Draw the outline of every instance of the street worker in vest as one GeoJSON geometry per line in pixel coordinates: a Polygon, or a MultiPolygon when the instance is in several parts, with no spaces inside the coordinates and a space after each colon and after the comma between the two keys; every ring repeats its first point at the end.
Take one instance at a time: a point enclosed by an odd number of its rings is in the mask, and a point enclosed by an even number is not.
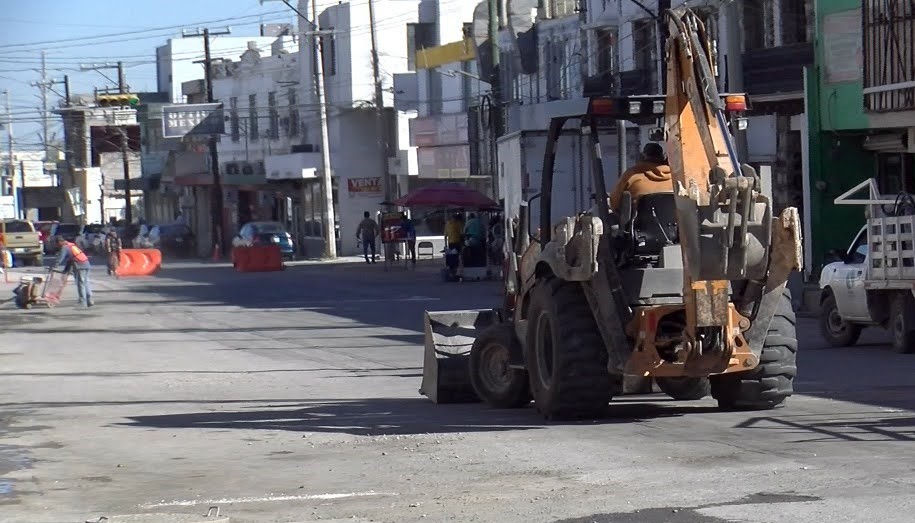
{"type": "Polygon", "coordinates": [[[78,295],[80,303],[89,307],[93,306],[92,293],[89,282],[89,274],[91,266],[88,256],[75,244],[66,240],[59,236],[57,240],[60,251],[60,256],[54,266],[56,267],[62,265],[73,273],[76,281],[78,295]]]}
{"type": "Polygon", "coordinates": [[[641,160],[625,171],[610,195],[610,207],[615,212],[620,212],[619,207],[622,199],[623,193],[628,191],[631,195],[633,206],[640,196],[661,193],[673,193],[673,188],[671,178],[671,171],[664,151],[660,144],[653,142],[646,144],[642,151],[641,160]]]}

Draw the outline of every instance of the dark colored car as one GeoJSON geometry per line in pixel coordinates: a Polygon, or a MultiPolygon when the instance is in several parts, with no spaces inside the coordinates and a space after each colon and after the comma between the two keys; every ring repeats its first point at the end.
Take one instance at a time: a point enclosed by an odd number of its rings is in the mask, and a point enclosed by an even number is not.
{"type": "Polygon", "coordinates": [[[49,252],[54,253],[58,252],[59,248],[57,244],[57,239],[61,237],[67,241],[71,242],[75,242],[80,233],[82,228],[80,225],[72,223],[57,223],[51,228],[50,237],[49,252]]]}
{"type": "Polygon", "coordinates": [[[250,222],[243,226],[235,240],[233,242],[233,246],[267,245],[274,244],[278,245],[283,256],[290,259],[295,258],[296,250],[295,244],[291,236],[280,222],[250,222]]]}
{"type": "Polygon", "coordinates": [[[190,257],[195,256],[196,250],[195,238],[191,230],[187,225],[177,224],[172,224],[168,225],[160,225],[153,228],[150,232],[150,236],[154,238],[154,246],[162,251],[163,256],[190,257]]]}

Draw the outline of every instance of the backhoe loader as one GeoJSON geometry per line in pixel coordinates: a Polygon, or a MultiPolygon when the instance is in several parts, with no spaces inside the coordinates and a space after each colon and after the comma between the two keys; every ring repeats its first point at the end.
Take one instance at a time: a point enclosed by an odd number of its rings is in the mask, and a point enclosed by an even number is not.
{"type": "Polygon", "coordinates": [[[666,94],[653,96],[597,97],[584,100],[579,111],[551,118],[539,193],[509,214],[511,232],[503,309],[426,312],[426,358],[421,392],[437,403],[482,400],[496,408],[517,408],[532,402],[547,420],[600,416],[612,398],[622,392],[625,377],[652,377],[660,389],[675,399],[692,400],[711,395],[726,409],[769,409],[779,406],[792,394],[797,345],[794,313],[786,284],[790,271],[801,269],[801,228],[796,208],[787,208],[777,218],[753,168],[738,161],[733,133],[735,114],[746,110],[746,95],[718,93],[713,72],[714,56],[699,18],[685,7],[665,13],[671,36],[666,43],[667,65],[666,94]],[[607,195],[598,131],[617,119],[640,122],[663,117],[673,192],[641,196],[636,201],[626,192],[618,212],[611,211],[607,198],[597,196],[594,208],[553,221],[555,145],[563,129],[574,124],[591,141],[593,186],[596,195],[607,195]],[[539,230],[531,222],[531,206],[539,199],[539,230]]]}

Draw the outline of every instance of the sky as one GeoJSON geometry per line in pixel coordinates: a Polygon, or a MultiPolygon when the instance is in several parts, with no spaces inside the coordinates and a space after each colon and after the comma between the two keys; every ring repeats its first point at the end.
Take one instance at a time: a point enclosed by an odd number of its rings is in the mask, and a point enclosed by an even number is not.
{"type": "MultiPolygon", "coordinates": [[[[71,93],[92,93],[94,87],[111,87],[116,85],[117,73],[114,69],[100,71],[111,79],[95,71],[80,71],[80,66],[121,61],[125,63],[126,80],[133,92],[156,91],[155,48],[166,43],[169,38],[180,38],[182,29],[191,30],[206,26],[216,30],[231,26],[232,36],[258,36],[260,23],[295,23],[295,14],[279,0],[227,0],[133,0],[125,2],[106,0],[0,0],[0,122],[6,121],[3,90],[9,90],[16,149],[38,149],[40,144],[40,90],[28,84],[40,80],[41,51],[45,50],[49,79],[62,81],[64,74],[70,75],[71,93]]],[[[50,94],[49,106],[56,107],[63,94],[63,84],[53,87],[61,96],[50,94]]],[[[62,139],[59,123],[51,129],[62,139]]],[[[6,128],[1,141],[6,145],[6,128]]],[[[59,121],[55,114],[51,122],[59,121]]]]}

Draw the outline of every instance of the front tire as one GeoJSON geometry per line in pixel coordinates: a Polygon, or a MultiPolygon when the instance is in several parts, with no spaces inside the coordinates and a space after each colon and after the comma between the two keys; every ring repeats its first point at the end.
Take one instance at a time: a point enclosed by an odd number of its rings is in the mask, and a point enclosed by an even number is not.
{"type": "Polygon", "coordinates": [[[750,371],[732,373],[710,377],[711,393],[721,408],[732,410],[768,410],[782,405],[793,393],[793,381],[797,374],[796,359],[798,344],[796,334],[796,318],[791,302],[790,291],[785,287],[765,338],[758,366],[750,371]]]}
{"type": "Polygon", "coordinates": [[[531,391],[538,411],[547,419],[553,420],[597,417],[604,413],[614,392],[607,366],[608,357],[593,314],[579,283],[550,278],[540,281],[533,290],[529,307],[527,341],[525,345],[525,357],[530,376],[531,391]]]}
{"type": "Polygon", "coordinates": [[[519,408],[531,402],[528,373],[524,370],[509,367],[511,353],[521,353],[521,345],[511,324],[497,324],[488,328],[474,341],[470,354],[470,377],[472,386],[478,397],[489,406],[502,409],[519,408]]]}
{"type": "Polygon", "coordinates": [[[709,379],[704,377],[660,377],[655,379],[658,386],[663,392],[675,400],[690,401],[703,399],[711,393],[711,385],[709,379]]]}
{"type": "Polygon", "coordinates": [[[822,336],[834,347],[845,347],[854,345],[860,337],[862,330],[862,326],[845,321],[839,313],[835,296],[830,292],[822,301],[819,319],[819,325],[822,336]]]}

